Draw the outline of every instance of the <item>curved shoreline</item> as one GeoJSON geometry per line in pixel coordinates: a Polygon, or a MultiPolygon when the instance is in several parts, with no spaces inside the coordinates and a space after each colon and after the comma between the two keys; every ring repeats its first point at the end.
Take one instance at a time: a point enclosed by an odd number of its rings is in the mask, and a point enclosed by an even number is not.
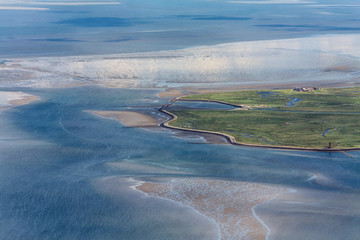
{"type": "MultiPolygon", "coordinates": [[[[187,132],[196,133],[201,133],[210,134],[223,137],[227,140],[227,142],[233,145],[248,147],[264,148],[284,150],[295,150],[306,151],[329,152],[333,152],[352,151],[356,151],[360,150],[360,148],[340,148],[336,149],[322,148],[308,148],[302,147],[280,146],[270,145],[250,144],[237,142],[235,138],[229,134],[223,133],[204,130],[189,129],[178,127],[171,126],[168,124],[174,121],[179,117],[166,109],[173,104],[172,102],[177,102],[180,97],[177,97],[169,101],[171,102],[164,105],[158,110],[170,117],[170,119],[160,124],[160,126],[165,128],[187,132]]],[[[228,103],[214,100],[199,100],[181,99],[181,101],[198,102],[209,102],[223,104],[232,106],[242,108],[242,106],[228,103]]]]}

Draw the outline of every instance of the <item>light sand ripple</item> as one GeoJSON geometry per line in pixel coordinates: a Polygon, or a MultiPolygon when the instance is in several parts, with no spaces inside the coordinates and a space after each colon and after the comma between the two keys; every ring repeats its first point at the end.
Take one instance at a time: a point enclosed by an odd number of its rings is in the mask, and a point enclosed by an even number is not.
{"type": "Polygon", "coordinates": [[[220,231],[220,239],[226,240],[253,239],[267,239],[268,231],[267,227],[262,224],[253,213],[253,208],[257,205],[270,200],[278,196],[282,191],[282,189],[266,185],[242,182],[205,180],[175,180],[165,183],[158,183],[146,182],[136,188],[150,195],[175,201],[191,207],[206,216],[215,221],[219,227],[220,231]]]}

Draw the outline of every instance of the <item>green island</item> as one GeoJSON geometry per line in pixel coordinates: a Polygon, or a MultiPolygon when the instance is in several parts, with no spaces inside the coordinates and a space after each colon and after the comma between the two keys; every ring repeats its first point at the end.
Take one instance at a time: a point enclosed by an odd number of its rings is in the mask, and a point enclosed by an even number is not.
{"type": "Polygon", "coordinates": [[[278,146],[300,148],[323,149],[327,148],[336,149],[347,149],[360,148],[360,86],[351,88],[341,88],[323,89],[313,88],[309,89],[299,88],[288,90],[273,90],[225,92],[220,93],[185,96],[177,99],[177,101],[197,101],[195,100],[222,102],[236,105],[240,108],[219,110],[203,109],[170,110],[178,117],[167,123],[171,127],[214,132],[226,134],[234,137],[237,143],[264,146],[278,146]]]}

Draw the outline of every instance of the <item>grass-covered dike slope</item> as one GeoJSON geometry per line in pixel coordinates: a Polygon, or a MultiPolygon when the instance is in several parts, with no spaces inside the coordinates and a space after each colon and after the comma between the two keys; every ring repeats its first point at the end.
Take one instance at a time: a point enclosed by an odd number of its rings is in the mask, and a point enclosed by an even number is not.
{"type": "Polygon", "coordinates": [[[332,89],[322,89],[306,92],[296,92],[292,90],[241,91],[185,96],[178,100],[204,100],[219,101],[239,105],[244,108],[229,110],[175,110],[171,112],[179,118],[169,123],[170,126],[189,129],[211,131],[228,134],[234,137],[238,143],[306,148],[323,149],[328,147],[331,141],[332,149],[351,148],[360,148],[360,88],[336,88],[332,89]]]}

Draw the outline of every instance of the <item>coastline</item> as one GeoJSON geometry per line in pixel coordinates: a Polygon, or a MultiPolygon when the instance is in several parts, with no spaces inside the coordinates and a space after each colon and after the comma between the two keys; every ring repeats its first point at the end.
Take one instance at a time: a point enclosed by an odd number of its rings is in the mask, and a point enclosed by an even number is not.
{"type": "MultiPolygon", "coordinates": [[[[230,144],[240,146],[248,147],[265,148],[283,150],[292,150],[307,151],[330,152],[356,151],[360,150],[360,148],[339,148],[335,149],[323,148],[310,148],[300,147],[282,146],[270,145],[252,144],[237,142],[235,138],[229,134],[211,131],[204,130],[190,129],[172,126],[169,124],[177,119],[177,115],[167,110],[167,108],[173,104],[170,102],[176,102],[181,97],[176,97],[166,104],[161,107],[159,111],[165,114],[170,117],[170,119],[160,124],[160,126],[165,128],[187,132],[196,133],[202,133],[211,134],[224,137],[228,142],[230,144]]],[[[188,100],[188,99],[184,101],[203,102],[210,102],[224,104],[232,106],[241,108],[241,106],[233,104],[225,103],[220,101],[206,100],[188,100]]]]}
{"type": "MultiPolygon", "coordinates": [[[[158,111],[166,115],[168,119],[162,122],[147,114],[134,111],[111,111],[85,110],[85,111],[101,117],[114,119],[119,121],[126,127],[132,127],[149,128],[160,127],[178,131],[179,134],[183,133],[185,137],[190,133],[199,134],[207,139],[208,143],[221,144],[229,144],[239,146],[259,148],[264,148],[282,150],[329,152],[342,152],[346,155],[346,151],[359,151],[360,148],[318,148],[298,147],[279,145],[272,145],[252,144],[236,141],[235,137],[225,133],[203,130],[191,129],[172,126],[169,124],[176,120],[177,116],[166,108],[170,107],[175,102],[179,101],[190,102],[207,102],[227,105],[241,109],[243,106],[220,101],[211,100],[181,99],[181,97],[196,93],[198,94],[222,92],[224,90],[198,90],[194,89],[190,92],[184,95],[184,91],[188,91],[189,89],[184,90],[180,89],[175,89],[176,97],[172,98],[169,102],[161,106],[158,111]],[[224,139],[224,141],[218,139],[224,139]],[[179,96],[180,92],[182,95],[179,96]]],[[[352,84],[336,84],[337,87],[347,87],[352,84]]],[[[168,98],[171,94],[160,95],[159,98],[168,98]]],[[[273,89],[280,89],[280,85],[275,85],[273,89]]],[[[248,87],[243,91],[249,90],[252,87],[248,87]]],[[[262,90],[267,88],[256,88],[262,90]]],[[[239,91],[237,90],[227,90],[230,91],[239,91]]],[[[172,93],[172,89],[170,89],[170,93],[172,93]]],[[[159,94],[169,91],[167,90],[159,94]]],[[[283,85],[282,88],[286,88],[283,85]]],[[[330,85],[334,83],[329,83],[330,85]]]]}

